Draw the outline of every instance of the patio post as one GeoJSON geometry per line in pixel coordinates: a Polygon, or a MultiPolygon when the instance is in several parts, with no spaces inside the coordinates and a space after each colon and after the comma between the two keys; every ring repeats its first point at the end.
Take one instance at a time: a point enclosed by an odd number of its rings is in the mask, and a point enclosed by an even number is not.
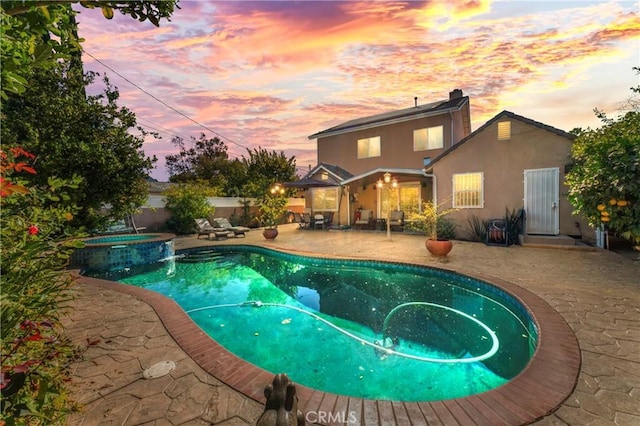
{"type": "Polygon", "coordinates": [[[378,179],[377,184],[378,189],[384,189],[388,196],[389,203],[387,207],[386,230],[387,228],[387,240],[391,242],[391,228],[390,224],[391,214],[391,190],[397,188],[398,184],[397,179],[391,176],[390,172],[386,172],[383,176],[384,179],[378,179]]]}

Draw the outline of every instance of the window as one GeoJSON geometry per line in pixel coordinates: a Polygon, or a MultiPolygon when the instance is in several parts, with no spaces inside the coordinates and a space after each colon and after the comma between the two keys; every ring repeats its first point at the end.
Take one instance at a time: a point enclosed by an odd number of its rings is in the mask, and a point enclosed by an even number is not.
{"type": "Polygon", "coordinates": [[[321,180],[328,180],[328,172],[322,172],[321,175],[321,180]]]}
{"type": "Polygon", "coordinates": [[[405,219],[410,213],[419,211],[420,205],[420,183],[416,184],[403,184],[393,190],[379,189],[379,206],[378,217],[383,218],[388,217],[388,210],[399,210],[405,212],[405,219]]]}
{"type": "Polygon", "coordinates": [[[433,149],[438,149],[443,148],[443,125],[427,128],[414,130],[414,151],[426,150],[433,149]]]}
{"type": "Polygon", "coordinates": [[[505,121],[503,122],[498,122],[498,140],[507,140],[511,138],[511,122],[509,121],[505,121]]]}
{"type": "Polygon", "coordinates": [[[483,173],[476,173],[453,174],[453,208],[483,208],[483,173]]]}
{"type": "Polygon", "coordinates": [[[338,211],[338,187],[331,188],[312,188],[312,209],[315,211],[338,211]]]}
{"type": "Polygon", "coordinates": [[[358,158],[365,158],[376,157],[380,156],[380,137],[373,137],[371,138],[359,139],[357,142],[357,154],[358,158]]]}

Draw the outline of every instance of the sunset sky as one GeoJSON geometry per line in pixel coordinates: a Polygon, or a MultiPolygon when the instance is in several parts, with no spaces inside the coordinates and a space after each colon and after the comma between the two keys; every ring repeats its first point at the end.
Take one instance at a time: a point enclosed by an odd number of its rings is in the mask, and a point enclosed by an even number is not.
{"type": "Polygon", "coordinates": [[[246,156],[246,148],[262,147],[296,157],[299,176],[316,164],[316,143],[307,136],[350,119],[413,106],[416,95],[420,104],[447,98],[450,91],[459,87],[470,99],[473,131],[504,109],[567,131],[577,127],[596,127],[600,125],[592,110],[596,107],[614,116],[640,79],[631,67],[640,66],[640,14],[637,1],[584,2],[580,1],[408,1],[181,1],[170,22],[162,20],[160,28],[118,14],[110,21],[103,18],[101,12],[76,6],[83,44],[85,69],[106,74],[121,93],[119,104],[135,112],[140,126],[159,133],[162,139],[148,138],[144,148],[146,155],[156,155],[159,161],[151,176],[166,182],[165,156],[176,151],[170,140],[174,137],[218,136],[227,144],[231,158],[246,156]]]}

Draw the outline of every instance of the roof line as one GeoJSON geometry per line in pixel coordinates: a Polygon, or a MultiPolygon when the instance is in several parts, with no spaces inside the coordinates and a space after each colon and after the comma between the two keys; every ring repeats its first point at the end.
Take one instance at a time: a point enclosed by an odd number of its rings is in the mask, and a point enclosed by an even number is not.
{"type": "Polygon", "coordinates": [[[434,164],[471,139],[504,116],[511,118],[553,133],[560,136],[573,140],[577,136],[559,129],[531,119],[506,110],[503,110],[480,127],[455,144],[437,157],[428,165],[426,166],[426,170],[431,170],[434,164]]]}
{"type": "Polygon", "coordinates": [[[391,168],[376,168],[342,181],[339,185],[345,185],[359,180],[365,177],[375,174],[384,172],[388,172],[394,174],[412,174],[424,176],[425,174],[423,169],[392,168],[391,168]]]}
{"type": "MultiPolygon", "coordinates": [[[[335,127],[340,127],[340,125],[316,133],[308,136],[309,140],[317,139],[320,137],[327,137],[366,129],[379,127],[383,125],[388,125],[412,120],[434,116],[460,110],[469,102],[469,97],[467,96],[462,97],[463,101],[456,106],[440,109],[431,109],[419,114],[410,114],[392,118],[379,120],[342,128],[338,128],[332,131],[335,127]]],[[[450,101],[442,101],[444,104],[450,101]]]]}

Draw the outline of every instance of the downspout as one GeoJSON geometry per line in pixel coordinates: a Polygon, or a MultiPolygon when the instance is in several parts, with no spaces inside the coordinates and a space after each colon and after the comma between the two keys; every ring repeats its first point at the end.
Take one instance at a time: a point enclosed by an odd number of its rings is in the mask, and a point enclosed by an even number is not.
{"type": "Polygon", "coordinates": [[[435,174],[430,174],[426,173],[426,169],[423,169],[423,175],[426,177],[432,178],[433,182],[432,189],[432,195],[434,206],[438,206],[437,197],[437,178],[435,174]]]}

